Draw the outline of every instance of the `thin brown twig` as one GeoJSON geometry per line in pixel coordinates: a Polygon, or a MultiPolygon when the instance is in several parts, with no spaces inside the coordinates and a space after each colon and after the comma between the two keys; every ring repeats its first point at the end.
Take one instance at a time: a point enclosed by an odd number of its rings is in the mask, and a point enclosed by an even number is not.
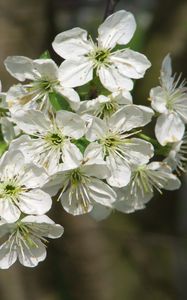
{"type": "Polygon", "coordinates": [[[114,13],[115,8],[117,4],[120,0],[107,0],[106,8],[105,11],[104,16],[104,20],[110,15],[113,13],[114,13]]]}

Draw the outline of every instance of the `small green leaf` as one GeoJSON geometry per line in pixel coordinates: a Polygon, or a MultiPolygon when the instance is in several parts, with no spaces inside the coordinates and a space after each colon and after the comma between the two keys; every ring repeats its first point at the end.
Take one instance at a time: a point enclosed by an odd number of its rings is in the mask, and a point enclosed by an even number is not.
{"type": "Polygon", "coordinates": [[[50,54],[48,50],[47,50],[41,54],[39,58],[42,59],[50,59],[51,58],[50,54]]]}
{"type": "Polygon", "coordinates": [[[2,154],[6,151],[8,146],[7,145],[5,142],[1,141],[0,144],[0,156],[2,156],[2,154]]]}
{"type": "Polygon", "coordinates": [[[58,94],[54,92],[52,93],[50,93],[49,96],[50,101],[53,107],[56,111],[63,110],[65,110],[72,111],[69,104],[65,99],[65,98],[58,94]]]}
{"type": "Polygon", "coordinates": [[[77,140],[72,140],[73,143],[78,147],[82,154],[83,153],[84,153],[85,150],[90,143],[87,139],[83,137],[84,138],[81,138],[77,140]]]}

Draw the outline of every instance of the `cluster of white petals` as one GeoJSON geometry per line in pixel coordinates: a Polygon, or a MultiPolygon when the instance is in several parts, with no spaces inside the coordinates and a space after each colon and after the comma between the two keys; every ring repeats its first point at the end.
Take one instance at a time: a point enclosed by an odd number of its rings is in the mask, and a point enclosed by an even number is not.
{"type": "Polygon", "coordinates": [[[187,146],[185,127],[187,120],[187,100],[185,84],[172,76],[170,55],[166,56],[162,64],[160,86],[152,89],[150,95],[152,108],[134,104],[132,98],[133,80],[142,78],[151,65],[145,55],[132,50],[127,46],[136,29],[136,23],[133,15],[129,12],[121,10],[108,17],[98,28],[98,37],[95,43],[84,29],[76,28],[58,34],[52,43],[54,50],[64,59],[59,67],[48,55],[34,60],[23,56],[8,57],[5,61],[6,70],[20,82],[10,87],[6,93],[2,92],[0,82],[0,124],[5,146],[1,151],[0,166],[0,236],[3,240],[0,249],[0,268],[7,269],[18,259],[21,264],[28,267],[34,267],[45,259],[47,238],[59,238],[63,233],[63,226],[54,223],[46,214],[52,208],[52,201],[59,200],[64,210],[74,216],[89,213],[95,220],[101,220],[109,216],[112,211],[117,210],[125,213],[129,213],[145,208],[146,203],[153,197],[155,192],[162,192],[162,190],[175,190],[181,186],[177,175],[185,170],[187,146]],[[142,133],[144,128],[157,114],[155,133],[157,140],[142,133]],[[161,161],[154,161],[155,152],[164,156],[161,161]]]}

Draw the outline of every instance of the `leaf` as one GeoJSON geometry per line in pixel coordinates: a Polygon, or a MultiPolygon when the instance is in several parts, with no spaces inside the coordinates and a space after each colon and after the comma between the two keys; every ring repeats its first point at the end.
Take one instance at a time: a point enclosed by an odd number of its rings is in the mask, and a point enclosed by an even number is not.
{"type": "Polygon", "coordinates": [[[48,50],[44,51],[40,56],[39,59],[50,59],[51,58],[50,54],[48,50]]]}
{"type": "Polygon", "coordinates": [[[78,147],[82,154],[83,153],[84,153],[85,150],[90,143],[87,139],[83,137],[84,138],[81,138],[77,140],[72,140],[73,143],[78,147]]]}
{"type": "Polygon", "coordinates": [[[53,92],[54,93],[50,93],[49,96],[50,101],[53,107],[56,111],[63,110],[72,111],[69,104],[66,100],[64,100],[66,99],[57,93],[53,92]]]}
{"type": "Polygon", "coordinates": [[[7,145],[5,142],[1,141],[0,144],[0,156],[2,156],[2,154],[6,151],[8,146],[7,145]]]}

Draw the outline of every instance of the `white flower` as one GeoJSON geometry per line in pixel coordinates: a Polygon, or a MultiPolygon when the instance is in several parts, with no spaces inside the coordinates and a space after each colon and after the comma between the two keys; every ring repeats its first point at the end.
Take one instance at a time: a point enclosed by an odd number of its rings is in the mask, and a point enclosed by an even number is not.
{"type": "Polygon", "coordinates": [[[182,139],[178,142],[172,143],[171,145],[171,149],[168,154],[168,155],[164,161],[173,169],[171,170],[177,171],[177,173],[186,172],[187,162],[187,134],[185,134],[182,139]]]}
{"type": "Polygon", "coordinates": [[[48,242],[46,238],[51,238],[53,239],[61,237],[64,231],[62,226],[54,223],[52,220],[45,215],[37,216],[30,215],[30,216],[25,217],[15,223],[1,223],[0,227],[1,237],[8,234],[8,239],[0,247],[0,269],[8,269],[18,259],[21,264],[27,267],[33,267],[37,266],[39,262],[43,261],[46,257],[46,243],[48,242]]]}
{"type": "Polygon", "coordinates": [[[52,195],[55,195],[61,188],[61,192],[59,198],[61,198],[61,202],[64,209],[68,212],[74,215],[78,215],[90,212],[96,202],[109,207],[116,200],[116,195],[112,188],[111,188],[105,183],[100,179],[104,179],[109,176],[109,171],[107,167],[100,154],[100,145],[96,143],[92,143],[88,145],[85,151],[84,156],[80,153],[80,158],[76,162],[77,166],[67,171],[61,172],[57,174],[50,178],[48,183],[43,188],[52,195]]]}
{"type": "Polygon", "coordinates": [[[1,80],[0,82],[0,118],[1,130],[3,137],[4,141],[8,144],[20,133],[19,129],[13,123],[11,119],[10,114],[7,110],[8,110],[8,107],[6,101],[6,93],[3,93],[2,90],[1,80]]]}
{"type": "Polygon", "coordinates": [[[32,162],[39,166],[44,167],[49,174],[57,172],[64,162],[67,161],[68,168],[74,167],[74,161],[71,157],[79,155],[78,149],[71,141],[71,139],[79,139],[84,135],[85,127],[83,120],[79,116],[74,113],[66,111],[58,111],[55,118],[50,119],[47,115],[39,111],[32,110],[26,111],[21,110],[13,113],[13,118],[16,124],[26,133],[32,135],[31,137],[24,135],[12,142],[10,147],[14,149],[17,148],[23,153],[27,161],[32,162]]]}
{"type": "Polygon", "coordinates": [[[127,104],[132,104],[132,98],[131,94],[127,91],[120,91],[118,92],[114,92],[107,96],[101,95],[94,99],[80,102],[80,107],[77,113],[81,115],[86,121],[90,121],[93,117],[94,116],[101,118],[108,118],[118,110],[127,104]]]}
{"type": "Polygon", "coordinates": [[[32,164],[26,164],[22,153],[18,151],[8,151],[1,157],[0,162],[0,217],[8,222],[14,222],[18,220],[22,212],[26,214],[33,214],[40,215],[46,213],[51,207],[52,202],[50,196],[39,188],[46,182],[47,178],[47,174],[41,169],[32,164]]]}
{"type": "Polygon", "coordinates": [[[184,85],[184,82],[179,83],[180,77],[176,80],[176,75],[172,76],[171,59],[168,54],[164,59],[162,64],[160,82],[160,86],[151,89],[150,96],[152,108],[161,114],[160,115],[157,120],[155,129],[155,133],[158,140],[160,144],[164,146],[168,143],[171,143],[180,141],[184,133],[185,129],[185,125],[187,122],[187,89],[184,85]]]}
{"type": "Polygon", "coordinates": [[[8,144],[20,134],[20,130],[13,122],[11,118],[12,117],[8,117],[4,116],[5,117],[1,117],[0,123],[1,125],[1,129],[4,141],[8,144]]]}
{"type": "Polygon", "coordinates": [[[40,59],[32,60],[26,57],[22,56],[13,56],[7,58],[4,63],[7,70],[12,76],[21,81],[29,80],[29,83],[14,85],[8,90],[6,100],[8,104],[10,110],[13,112],[18,109],[24,108],[27,109],[36,109],[40,110],[45,111],[51,110],[51,105],[49,99],[49,93],[56,92],[62,95],[70,104],[71,108],[75,110],[79,108],[80,99],[76,91],[68,87],[65,80],[62,80],[60,76],[58,67],[52,59],[40,59]]]}
{"type": "Polygon", "coordinates": [[[170,190],[174,190],[179,188],[181,184],[179,179],[173,174],[171,169],[166,163],[160,162],[151,162],[153,163],[138,165],[140,166],[135,166],[132,172],[131,179],[127,187],[120,189],[115,189],[117,196],[118,201],[114,202],[114,207],[118,210],[126,213],[130,213],[135,211],[141,209],[145,208],[145,204],[152,198],[154,194],[154,189],[162,193],[162,189],[170,190]]]}
{"type": "Polygon", "coordinates": [[[84,30],[78,27],[61,33],[57,35],[52,45],[55,51],[66,60],[61,65],[59,70],[62,78],[71,87],[81,86],[93,79],[93,70],[95,69],[103,86],[111,91],[115,91],[118,89],[122,89],[131,90],[133,87],[133,81],[129,78],[137,79],[143,77],[145,72],[151,65],[147,58],[143,55],[130,49],[115,50],[115,45],[125,45],[131,40],[136,28],[136,23],[132,14],[124,10],[121,10],[111,15],[98,27],[98,34],[97,43],[93,43],[92,39],[87,37],[87,31],[84,30]]]}
{"type": "Polygon", "coordinates": [[[152,110],[146,107],[133,105],[126,105],[125,107],[119,110],[114,114],[107,120],[102,120],[98,118],[94,118],[92,124],[88,130],[86,136],[89,141],[99,141],[101,148],[102,155],[106,159],[106,163],[111,172],[111,176],[106,179],[108,183],[112,186],[120,187],[125,186],[129,183],[131,174],[131,163],[135,164],[144,163],[148,162],[153,155],[153,148],[151,144],[141,139],[135,138],[129,138],[137,132],[131,132],[132,129],[136,128],[141,127],[150,122],[153,112],[152,110]]]}

